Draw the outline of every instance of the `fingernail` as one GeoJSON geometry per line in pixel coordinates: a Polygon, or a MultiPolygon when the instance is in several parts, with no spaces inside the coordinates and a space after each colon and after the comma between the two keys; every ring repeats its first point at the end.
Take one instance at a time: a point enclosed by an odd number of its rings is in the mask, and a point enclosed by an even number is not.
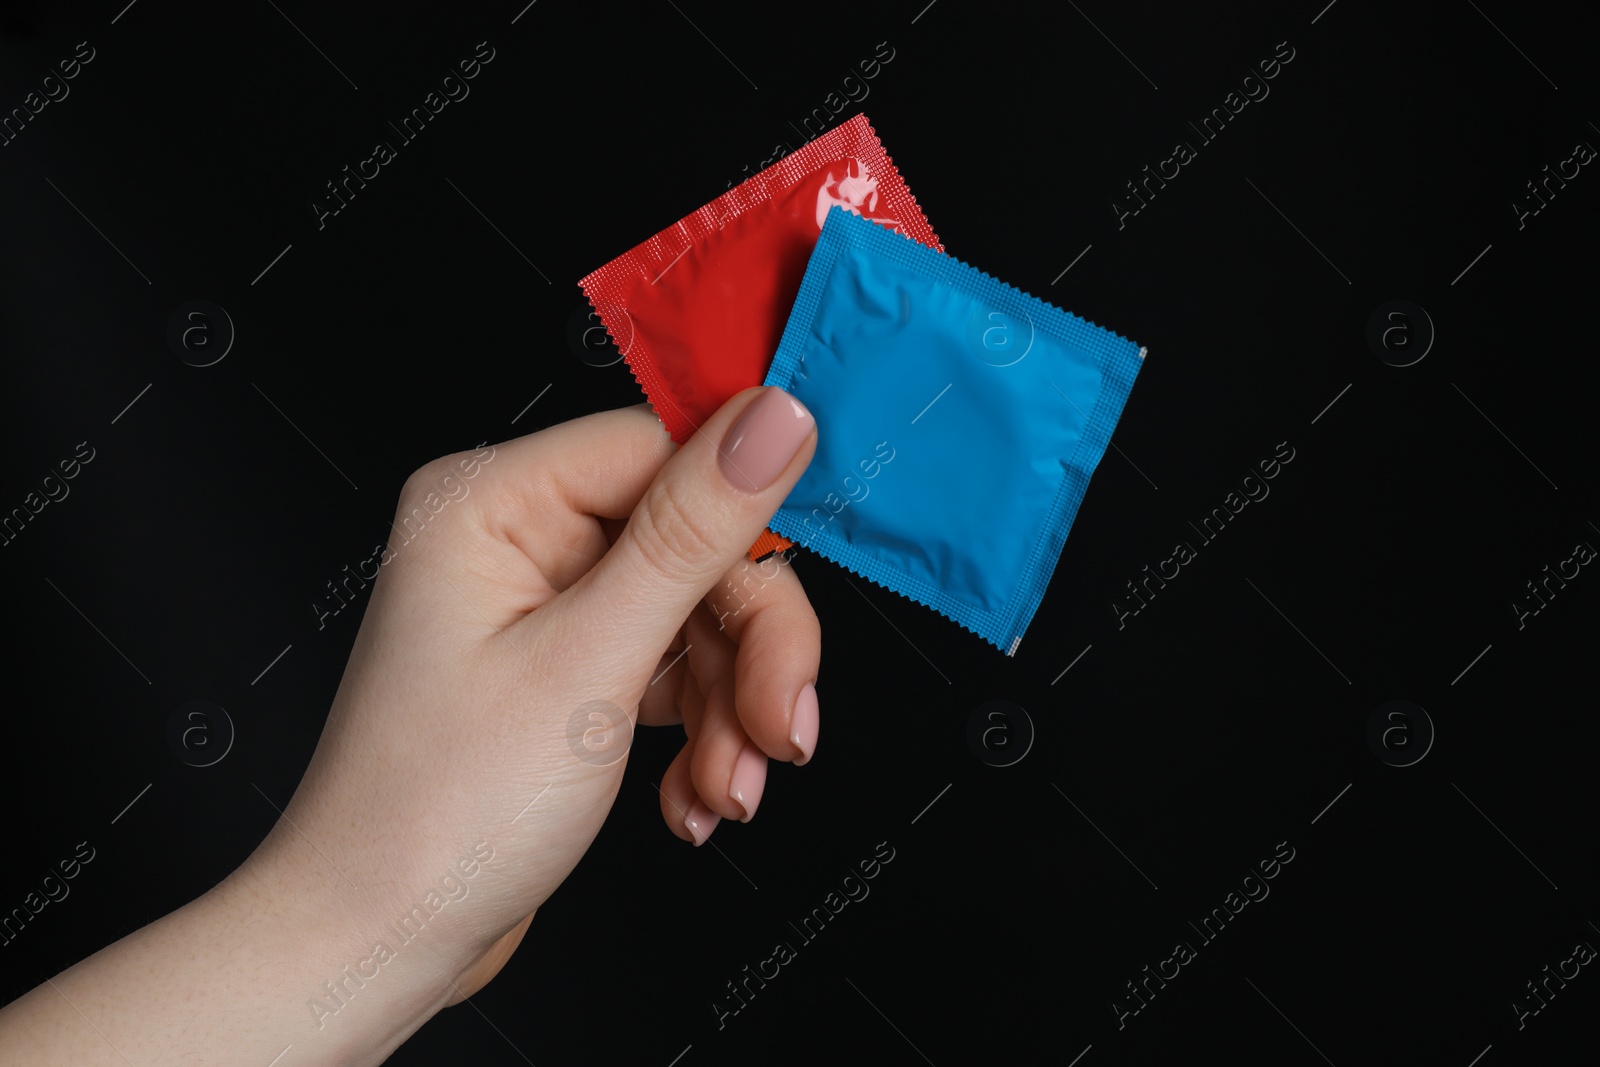
{"type": "Polygon", "coordinates": [[[685,826],[691,834],[695,846],[703,845],[720,821],[720,817],[713,812],[698,798],[689,810],[685,822],[685,826]]]}
{"type": "Polygon", "coordinates": [[[818,736],[820,719],[817,695],[813,684],[808,683],[801,691],[795,703],[791,718],[790,741],[799,751],[800,755],[794,762],[797,767],[809,762],[814,751],[818,736]]]}
{"type": "Polygon", "coordinates": [[[732,799],[742,806],[745,813],[740,822],[748,823],[753,816],[764,791],[767,758],[763,752],[750,743],[746,743],[738,756],[731,778],[729,792],[732,799]]]}
{"type": "Polygon", "coordinates": [[[719,466],[729,483],[741,491],[756,492],[766,489],[781,474],[814,427],[814,418],[802,404],[780,388],[769,387],[743,411],[725,436],[719,453],[719,466]]]}

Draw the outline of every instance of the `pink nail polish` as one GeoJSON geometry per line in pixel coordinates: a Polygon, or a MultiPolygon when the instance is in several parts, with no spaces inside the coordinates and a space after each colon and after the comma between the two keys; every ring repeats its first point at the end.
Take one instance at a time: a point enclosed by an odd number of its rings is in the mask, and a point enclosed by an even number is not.
{"type": "Polygon", "coordinates": [[[813,683],[808,683],[802,690],[796,700],[791,717],[790,741],[801,753],[794,761],[796,766],[801,766],[809,761],[814,751],[818,736],[820,722],[818,700],[813,683]]]}
{"type": "Polygon", "coordinates": [[[764,490],[779,476],[812,431],[814,418],[804,405],[780,388],[770,386],[744,410],[727,433],[719,451],[719,466],[728,482],[740,491],[753,492],[764,490]]]}
{"type": "Polygon", "coordinates": [[[691,834],[695,846],[703,845],[720,821],[720,817],[713,812],[698,798],[689,810],[684,824],[691,834]]]}
{"type": "Polygon", "coordinates": [[[740,822],[748,823],[753,816],[764,791],[767,759],[764,753],[752,744],[746,742],[737,759],[731,777],[729,791],[730,797],[742,807],[745,813],[740,822]]]}

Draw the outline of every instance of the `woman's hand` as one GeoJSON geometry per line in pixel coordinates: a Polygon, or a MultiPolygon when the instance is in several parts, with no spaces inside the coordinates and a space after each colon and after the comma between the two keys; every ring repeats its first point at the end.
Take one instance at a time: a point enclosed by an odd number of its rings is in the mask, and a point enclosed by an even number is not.
{"type": "Polygon", "coordinates": [[[293,1043],[297,1062],[378,1062],[441,1007],[473,993],[505,962],[537,908],[567,876],[598,833],[618,790],[634,725],[684,724],[688,741],[661,779],[661,813],[673,834],[702,844],[721,818],[750,819],[761,799],[768,758],[805,763],[816,746],[820,627],[793,573],[780,563],[746,564],[744,553],[803,472],[815,449],[815,424],[806,409],[778,388],[755,388],[735,396],[678,450],[645,406],[588,416],[508,443],[430,462],[408,480],[360,632],[314,757],[280,822],[244,866],[208,896],[94,956],[0,1013],[8,1043],[23,1015],[37,1062],[122,1062],[109,1045],[139,1047],[172,1062],[215,1061],[247,1046],[251,1057],[293,1043]],[[248,952],[262,961],[245,1002],[216,979],[219,960],[248,952]],[[98,1032],[70,1004],[94,1004],[98,1032]],[[174,1049],[173,1021],[181,1010],[185,1047],[174,1049]],[[144,981],[154,966],[169,973],[164,984],[144,981]]]}

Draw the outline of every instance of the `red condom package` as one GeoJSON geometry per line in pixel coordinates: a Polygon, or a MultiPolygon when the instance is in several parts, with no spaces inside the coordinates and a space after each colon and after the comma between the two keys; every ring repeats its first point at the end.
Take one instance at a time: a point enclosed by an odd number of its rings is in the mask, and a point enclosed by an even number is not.
{"type": "MultiPolygon", "coordinates": [[[[836,204],[941,252],[942,247],[864,115],[858,115],[777,162],[580,280],[580,284],[673,440],[682,445],[721,404],[743,389],[763,384],[829,209],[836,204]]],[[[750,549],[751,560],[793,543],[768,532],[750,549]]]]}

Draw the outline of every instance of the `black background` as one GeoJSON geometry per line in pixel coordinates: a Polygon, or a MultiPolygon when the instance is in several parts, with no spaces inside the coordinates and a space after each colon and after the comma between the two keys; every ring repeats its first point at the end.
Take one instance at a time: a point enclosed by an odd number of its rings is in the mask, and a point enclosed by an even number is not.
{"type": "MultiPolygon", "coordinates": [[[[1520,1029],[1512,1003],[1595,927],[1593,620],[1600,581],[1586,568],[1520,628],[1511,603],[1584,540],[1597,545],[1590,311],[1598,178],[1586,167],[1519,228],[1514,200],[1597,131],[1591,43],[1565,7],[1503,4],[1050,5],[762,5],[705,3],[277,6],[115,0],[91,6],[9,5],[0,46],[0,108],[11,109],[84,39],[97,55],[0,155],[5,449],[0,508],[7,515],[83,440],[96,458],[0,552],[10,610],[3,803],[10,813],[0,908],[9,912],[79,840],[98,850],[76,882],[1,950],[4,1000],[209,888],[261,840],[306,767],[365,602],[317,626],[312,600],[384,537],[400,483],[425,460],[641,398],[624,365],[589,366],[569,341],[582,275],[724,191],[885,42],[894,50],[862,105],[950,253],[1147,345],[1150,353],[1026,640],[1009,659],[950,621],[809,555],[796,563],[824,626],[821,745],[808,768],[773,764],[759,818],[693,850],[663,828],[653,785],[679,742],[644,730],[606,829],[497,981],[426,1026],[391,1063],[917,1062],[1134,1063],[1207,1056],[1249,1063],[1542,1063],[1591,1036],[1600,979],[1587,967],[1520,1029]],[[320,231],[310,203],[482,40],[497,52],[471,88],[320,231]],[[796,961],[720,1030],[710,1002],[885,840],[896,858],[796,961]],[[1228,529],[1121,630],[1111,604],[1284,441],[1296,457],[1228,529]],[[1111,201],[1285,40],[1295,58],[1121,230],[1111,201]],[[193,298],[225,307],[238,336],[221,363],[193,368],[166,344],[168,317],[193,298]],[[165,725],[192,698],[225,707],[238,735],[225,760],[201,769],[176,759],[165,725]],[[1420,363],[1389,366],[1366,343],[1369,315],[1394,298],[1425,307],[1438,336],[1420,363]],[[1422,706],[1437,734],[1421,762],[1390,767],[1366,741],[1369,716],[1392,698],[1422,706]],[[969,719],[992,698],[1023,706],[1037,734],[1020,762],[996,768],[968,743],[969,719]],[[1281,841],[1295,858],[1212,944],[1189,930],[1281,841]],[[1120,1029],[1113,1002],[1184,940],[1196,958],[1120,1029]]],[[[1016,717],[990,744],[1015,756],[1025,725],[1016,717]]]]}

